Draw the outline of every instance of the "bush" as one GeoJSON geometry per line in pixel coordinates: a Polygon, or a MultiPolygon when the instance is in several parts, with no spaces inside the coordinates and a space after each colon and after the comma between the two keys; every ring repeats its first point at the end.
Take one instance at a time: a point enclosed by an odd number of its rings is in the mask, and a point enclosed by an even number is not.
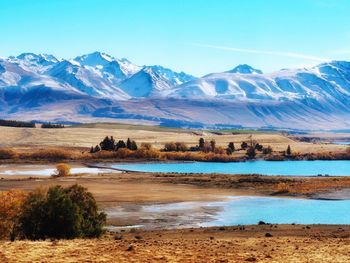
{"type": "Polygon", "coordinates": [[[71,175],[70,173],[71,167],[67,164],[61,163],[56,165],[56,170],[54,174],[51,176],[56,177],[66,177],[71,175]]]}
{"type": "Polygon", "coordinates": [[[153,148],[151,144],[149,143],[142,143],[141,145],[141,149],[150,150],[153,148]]]}
{"type": "Polygon", "coordinates": [[[71,159],[72,157],[72,153],[67,150],[63,149],[42,149],[35,152],[29,154],[25,157],[32,159],[43,159],[55,161],[60,160],[64,160],[71,159]]]}
{"type": "Polygon", "coordinates": [[[188,148],[185,143],[179,142],[169,142],[164,145],[164,151],[169,152],[173,151],[180,152],[184,152],[188,150],[188,148]]]}
{"type": "Polygon", "coordinates": [[[12,159],[16,157],[16,152],[10,149],[2,148],[4,149],[0,149],[0,159],[12,159]]]}
{"type": "Polygon", "coordinates": [[[52,238],[63,239],[99,237],[103,234],[103,227],[106,221],[106,214],[98,212],[98,208],[93,195],[84,188],[77,185],[75,185],[68,188],[64,188],[57,186],[52,187],[45,193],[41,191],[36,191],[29,194],[22,207],[22,212],[19,219],[19,228],[21,237],[33,240],[52,238]]]}
{"type": "Polygon", "coordinates": [[[18,219],[21,209],[23,203],[25,199],[26,195],[23,191],[17,190],[12,190],[0,193],[0,239],[7,239],[11,238],[12,239],[16,232],[16,228],[18,225],[18,219]]]}

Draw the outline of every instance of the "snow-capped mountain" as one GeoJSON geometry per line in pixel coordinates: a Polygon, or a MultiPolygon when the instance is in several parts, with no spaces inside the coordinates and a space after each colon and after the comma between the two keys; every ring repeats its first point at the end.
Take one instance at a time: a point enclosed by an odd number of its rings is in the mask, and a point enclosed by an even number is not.
{"type": "Polygon", "coordinates": [[[243,65],[239,65],[231,70],[227,71],[227,73],[232,73],[249,74],[263,74],[263,72],[262,71],[258,69],[254,69],[254,68],[246,64],[241,64],[243,65]]]}
{"type": "Polygon", "coordinates": [[[129,119],[158,123],[196,125],[237,125],[255,127],[269,126],[308,129],[350,129],[350,62],[335,61],[308,68],[282,70],[266,74],[248,65],[240,65],[223,73],[213,73],[197,78],[182,72],[178,73],[160,66],[138,66],[125,59],[117,59],[100,51],[70,59],[58,59],[52,55],[25,53],[0,60],[0,118],[32,119],[58,121],[66,120],[73,121],[84,121],[104,118],[129,119]]]}
{"type": "Polygon", "coordinates": [[[249,69],[249,71],[241,71],[242,67],[227,72],[210,74],[198,79],[191,81],[179,86],[170,92],[169,96],[178,98],[195,99],[208,99],[212,98],[221,99],[227,99],[237,101],[289,101],[322,102],[336,103],[345,106],[349,103],[350,95],[350,63],[346,62],[334,61],[336,62],[325,63],[309,68],[290,70],[283,70],[269,74],[262,74],[260,71],[244,66],[244,69],[249,69]]]}
{"type": "Polygon", "coordinates": [[[131,77],[122,82],[120,86],[123,90],[132,97],[160,97],[165,96],[175,87],[196,78],[183,72],[179,73],[173,71],[167,68],[159,66],[145,66],[138,72],[131,77]]]}

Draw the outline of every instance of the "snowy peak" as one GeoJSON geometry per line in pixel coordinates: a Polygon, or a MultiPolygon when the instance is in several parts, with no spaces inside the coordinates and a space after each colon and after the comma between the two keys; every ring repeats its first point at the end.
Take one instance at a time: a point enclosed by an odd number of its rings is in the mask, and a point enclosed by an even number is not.
{"type": "Polygon", "coordinates": [[[105,53],[99,52],[95,52],[93,53],[81,56],[75,58],[74,61],[78,63],[82,66],[89,68],[98,72],[98,74],[107,78],[115,84],[121,81],[134,74],[142,68],[136,65],[135,65],[128,60],[124,59],[119,60],[105,53]]]}
{"type": "Polygon", "coordinates": [[[248,74],[263,74],[263,72],[262,71],[258,69],[254,69],[254,68],[246,64],[242,64],[240,65],[239,65],[233,69],[229,71],[227,71],[227,73],[231,73],[248,74]]]}
{"type": "Polygon", "coordinates": [[[128,79],[127,79],[121,83],[121,88],[128,94],[132,97],[146,97],[155,96],[153,97],[165,96],[175,87],[191,80],[196,79],[192,76],[182,72],[178,73],[171,70],[167,68],[160,66],[145,66],[138,72],[128,79]]]}
{"type": "Polygon", "coordinates": [[[116,59],[105,53],[97,52],[93,52],[93,53],[76,57],[74,60],[84,66],[90,66],[95,67],[99,66],[102,67],[116,59]]]}

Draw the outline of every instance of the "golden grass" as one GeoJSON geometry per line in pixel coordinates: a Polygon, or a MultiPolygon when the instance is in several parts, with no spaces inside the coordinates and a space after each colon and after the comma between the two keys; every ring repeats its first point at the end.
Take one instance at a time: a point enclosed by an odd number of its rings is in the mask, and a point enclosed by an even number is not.
{"type": "MultiPolygon", "coordinates": [[[[82,126],[87,128],[78,127],[74,128],[69,127],[62,129],[34,129],[6,127],[0,127],[0,145],[4,147],[14,147],[19,149],[29,147],[81,147],[88,148],[99,143],[105,136],[113,136],[117,139],[126,139],[129,137],[136,141],[140,145],[143,143],[150,143],[159,149],[164,147],[164,144],[173,141],[180,141],[184,143],[188,146],[196,146],[200,137],[204,138],[208,141],[214,139],[217,146],[227,147],[228,142],[234,142],[237,149],[243,141],[248,141],[250,134],[233,134],[225,133],[222,135],[215,134],[207,131],[197,131],[173,129],[145,126],[133,126],[131,130],[129,125],[96,125],[82,126]]],[[[292,152],[309,153],[345,152],[346,146],[329,144],[315,143],[308,143],[295,141],[279,133],[255,133],[252,138],[264,146],[270,145],[274,151],[285,151],[288,145],[292,147],[292,152]]],[[[240,156],[245,155],[243,151],[239,152],[235,152],[233,156],[240,156]]]]}
{"type": "Polygon", "coordinates": [[[272,226],[266,225],[264,226],[247,226],[240,231],[239,227],[192,229],[161,231],[139,231],[108,236],[101,239],[81,240],[39,241],[35,242],[31,241],[0,242],[0,261],[5,263],[40,262],[55,262],[59,263],[74,262],[179,262],[183,263],[192,262],[268,262],[301,263],[306,262],[310,263],[323,262],[348,262],[350,245],[349,234],[349,226],[309,226],[297,225],[293,226],[287,225],[272,226]],[[265,233],[271,233],[272,237],[265,237],[265,233]]]}

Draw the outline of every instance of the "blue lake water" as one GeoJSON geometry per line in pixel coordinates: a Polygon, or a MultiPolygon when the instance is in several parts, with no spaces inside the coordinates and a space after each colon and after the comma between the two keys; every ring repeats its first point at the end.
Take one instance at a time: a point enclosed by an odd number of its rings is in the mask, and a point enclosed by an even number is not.
{"type": "Polygon", "coordinates": [[[332,144],[343,145],[350,145],[350,142],[346,141],[335,141],[331,143],[334,143],[332,144]]]}
{"type": "Polygon", "coordinates": [[[248,197],[234,197],[229,201],[221,203],[223,210],[217,214],[213,220],[207,223],[201,224],[204,226],[217,226],[234,225],[257,224],[260,220],[268,223],[289,224],[293,223],[300,224],[350,224],[350,200],[333,201],[323,200],[293,199],[285,198],[263,197],[248,197]]]}
{"type": "Polygon", "coordinates": [[[235,162],[226,163],[210,162],[200,162],[166,163],[146,163],[124,164],[113,164],[112,167],[115,168],[137,171],[150,172],[162,172],[167,173],[171,172],[186,173],[211,173],[234,174],[257,174],[270,175],[293,176],[316,176],[320,174],[324,175],[343,176],[350,176],[350,161],[343,160],[333,161],[265,161],[259,160],[261,161],[235,162]]]}

